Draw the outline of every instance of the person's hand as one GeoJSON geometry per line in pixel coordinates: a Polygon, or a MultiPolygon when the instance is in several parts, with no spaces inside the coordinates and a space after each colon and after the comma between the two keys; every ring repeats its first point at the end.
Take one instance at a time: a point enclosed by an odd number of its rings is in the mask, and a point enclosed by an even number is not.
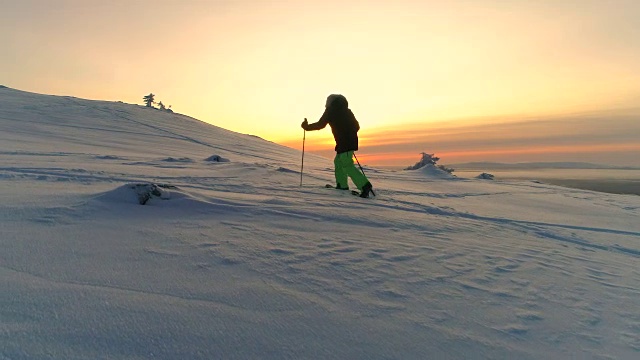
{"type": "Polygon", "coordinates": [[[308,122],[306,118],[305,118],[301,125],[301,126],[304,130],[308,130],[308,122]]]}

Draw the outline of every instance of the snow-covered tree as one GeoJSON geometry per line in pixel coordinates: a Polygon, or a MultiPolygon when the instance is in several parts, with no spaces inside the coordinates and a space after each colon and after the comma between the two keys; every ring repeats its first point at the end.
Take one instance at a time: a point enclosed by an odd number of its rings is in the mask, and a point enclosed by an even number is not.
{"type": "Polygon", "coordinates": [[[421,155],[421,159],[417,163],[412,166],[407,167],[406,170],[416,170],[429,165],[435,166],[440,169],[449,173],[451,173],[455,170],[442,165],[437,165],[437,162],[441,159],[433,154],[428,154],[422,151],[421,155]]]}
{"type": "Polygon", "coordinates": [[[150,94],[143,97],[143,100],[147,107],[152,107],[152,105],[154,102],[155,95],[152,93],[150,93],[150,94]]]}
{"type": "Polygon", "coordinates": [[[437,161],[441,159],[433,155],[435,154],[428,154],[422,151],[421,155],[421,159],[417,163],[412,166],[407,167],[406,170],[415,170],[423,167],[427,165],[436,165],[437,161]]]}

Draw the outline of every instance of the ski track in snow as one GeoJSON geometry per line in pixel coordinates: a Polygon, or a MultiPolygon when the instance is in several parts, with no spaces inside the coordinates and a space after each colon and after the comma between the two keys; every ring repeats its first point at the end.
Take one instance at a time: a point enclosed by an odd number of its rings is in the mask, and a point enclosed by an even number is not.
{"type": "MultiPolygon", "coordinates": [[[[423,359],[570,358],[635,359],[640,355],[640,273],[638,265],[640,254],[640,201],[636,197],[567,189],[535,183],[431,178],[419,172],[397,172],[366,168],[379,196],[368,200],[322,187],[333,178],[329,160],[313,157],[305,164],[304,185],[299,187],[298,153],[255,138],[213,129],[196,121],[132,106],[16,93],[6,101],[0,89],[0,130],[21,135],[29,147],[0,149],[1,240],[0,281],[7,290],[0,293],[0,359],[149,358],[275,358],[423,359]],[[177,186],[141,206],[128,183],[150,182],[177,186]],[[57,141],[61,126],[91,139],[95,132],[118,132],[116,144],[57,141]],[[42,135],[23,119],[42,122],[47,131],[42,135]],[[214,152],[231,161],[217,164],[205,161],[214,152]],[[30,101],[34,96],[40,105],[13,106],[30,101]],[[52,136],[59,148],[52,152],[48,136],[52,136]]],[[[0,144],[11,141],[9,137],[0,137],[0,144]]]]}

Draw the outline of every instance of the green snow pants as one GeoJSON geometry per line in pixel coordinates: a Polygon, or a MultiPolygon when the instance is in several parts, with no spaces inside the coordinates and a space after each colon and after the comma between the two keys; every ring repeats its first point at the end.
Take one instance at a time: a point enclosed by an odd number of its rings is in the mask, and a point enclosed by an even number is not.
{"type": "Polygon", "coordinates": [[[353,159],[353,151],[347,151],[349,152],[337,153],[334,159],[336,184],[339,188],[343,188],[345,189],[349,187],[348,182],[348,177],[350,177],[352,181],[360,191],[368,181],[365,175],[359,170],[355,166],[353,159]]]}

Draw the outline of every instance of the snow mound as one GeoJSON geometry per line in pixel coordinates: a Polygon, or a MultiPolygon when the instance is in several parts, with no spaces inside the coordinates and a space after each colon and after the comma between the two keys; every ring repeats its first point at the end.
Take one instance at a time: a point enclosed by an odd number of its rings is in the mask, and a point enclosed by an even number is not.
{"type": "Polygon", "coordinates": [[[213,155],[205,159],[205,161],[210,162],[228,162],[231,160],[222,157],[218,155],[213,155]]]}
{"type": "Polygon", "coordinates": [[[489,173],[484,173],[484,172],[475,177],[478,179],[493,180],[494,180],[494,175],[493,175],[489,173]]]}
{"type": "Polygon", "coordinates": [[[422,174],[428,177],[434,178],[445,179],[453,179],[457,177],[448,172],[437,167],[437,166],[430,164],[424,166],[414,170],[407,170],[405,171],[422,174]]]}
{"type": "Polygon", "coordinates": [[[123,158],[118,156],[112,155],[99,155],[94,157],[97,159],[102,160],[121,160],[125,158],[123,158]]]}
{"type": "Polygon", "coordinates": [[[99,194],[92,200],[107,204],[111,207],[114,205],[119,208],[117,211],[123,210],[121,205],[135,205],[136,209],[140,205],[146,205],[146,207],[163,208],[170,208],[176,210],[179,214],[184,215],[188,213],[199,213],[203,211],[209,214],[220,213],[229,213],[234,211],[238,211],[242,212],[247,205],[241,202],[237,202],[212,198],[202,193],[196,193],[188,192],[176,186],[169,184],[145,182],[127,183],[116,188],[99,194]]]}
{"type": "Polygon", "coordinates": [[[173,197],[171,192],[179,189],[175,186],[167,184],[141,183],[130,183],[121,186],[113,190],[103,193],[97,197],[98,199],[105,202],[147,205],[152,199],[165,200],[169,200],[173,197]]]}

